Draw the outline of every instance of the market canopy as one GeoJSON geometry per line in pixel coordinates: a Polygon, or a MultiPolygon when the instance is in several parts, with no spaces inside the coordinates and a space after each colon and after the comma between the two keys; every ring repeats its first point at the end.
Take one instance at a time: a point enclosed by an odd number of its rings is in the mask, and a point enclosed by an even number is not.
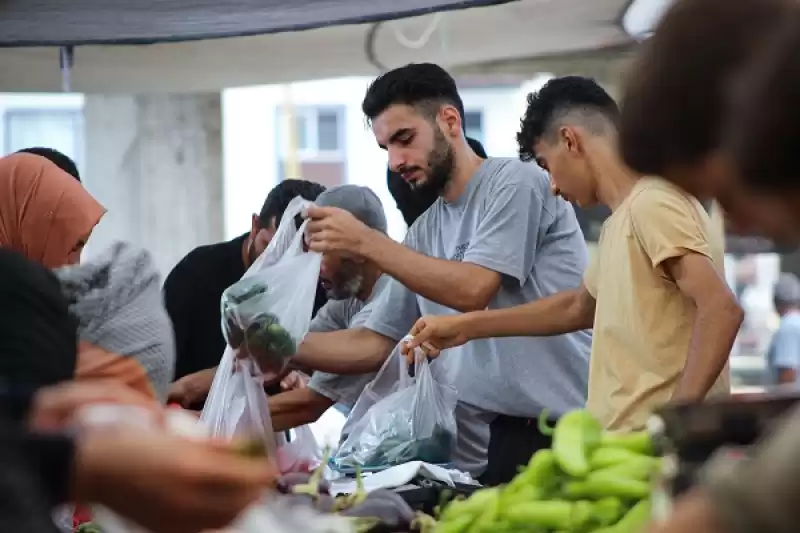
{"type": "Polygon", "coordinates": [[[375,75],[382,69],[417,61],[433,61],[452,69],[485,62],[530,58],[617,47],[633,41],[622,25],[630,0],[314,0],[232,0],[224,3],[207,0],[5,0],[0,5],[0,92],[46,92],[62,90],[61,45],[72,45],[70,80],[72,91],[93,93],[209,91],[230,87],[354,75],[375,75]]]}

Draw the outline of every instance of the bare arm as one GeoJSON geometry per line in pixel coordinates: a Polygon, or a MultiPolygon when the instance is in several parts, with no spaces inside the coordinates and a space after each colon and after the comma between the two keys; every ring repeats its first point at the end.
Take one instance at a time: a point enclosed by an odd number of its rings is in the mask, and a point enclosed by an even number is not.
{"type": "Polygon", "coordinates": [[[576,289],[559,293],[555,295],[511,308],[480,311],[465,315],[470,340],[494,337],[529,336],[553,336],[594,327],[595,300],[583,285],[576,289]]]}
{"type": "Polygon", "coordinates": [[[402,348],[405,353],[412,349],[425,343],[429,349],[440,350],[465,344],[471,340],[496,337],[527,336],[552,336],[592,328],[595,314],[595,300],[582,284],[579,288],[511,308],[476,311],[460,315],[426,316],[420,318],[411,330],[412,340],[402,348]]]}
{"type": "Polygon", "coordinates": [[[464,312],[485,309],[500,287],[501,275],[489,269],[467,262],[452,261],[430,257],[394,241],[382,234],[375,231],[373,237],[367,240],[364,247],[364,256],[379,266],[382,271],[399,281],[411,291],[427,299],[456,310],[464,312]]]}
{"type": "Polygon", "coordinates": [[[673,400],[695,400],[704,398],[718,378],[728,360],[736,335],[743,320],[744,313],[726,283],[719,274],[709,258],[699,253],[688,254],[666,260],[664,266],[683,294],[692,300],[696,306],[697,310],[686,362],[680,379],[673,395],[673,400]]]}
{"type": "Polygon", "coordinates": [[[281,393],[269,398],[269,406],[274,432],[281,432],[315,422],[329,408],[333,405],[333,401],[322,395],[308,388],[302,388],[281,393]]]}
{"type": "Polygon", "coordinates": [[[340,331],[319,333],[312,332],[307,334],[292,359],[292,365],[297,365],[319,371],[343,375],[355,375],[378,371],[397,343],[392,339],[365,328],[354,328],[340,331]]]}

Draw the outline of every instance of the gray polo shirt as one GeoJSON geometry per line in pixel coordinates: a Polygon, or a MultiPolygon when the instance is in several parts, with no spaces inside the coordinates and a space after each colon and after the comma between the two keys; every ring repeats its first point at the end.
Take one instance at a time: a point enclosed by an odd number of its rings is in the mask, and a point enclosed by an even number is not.
{"type": "MultiPolygon", "coordinates": [[[[384,275],[377,280],[369,298],[365,302],[355,298],[343,300],[330,300],[319,311],[310,325],[309,332],[330,332],[364,326],[372,308],[371,304],[379,293],[388,283],[389,277],[384,275]]],[[[321,372],[314,372],[307,386],[318,393],[343,406],[349,411],[353,406],[367,384],[374,379],[375,373],[356,375],[340,375],[321,372]]]]}
{"type": "MultiPolygon", "coordinates": [[[[584,239],[571,204],[551,194],[548,175],[535,164],[507,158],[490,158],[482,164],[458,200],[450,204],[440,198],[409,230],[405,245],[432,257],[473,263],[502,274],[501,288],[489,304],[488,308],[505,308],[519,305],[580,286],[588,255],[584,239]]],[[[586,401],[591,332],[582,331],[570,334],[548,337],[495,338],[476,341],[447,351],[440,357],[459,392],[459,434],[456,458],[460,467],[474,474],[481,474],[485,468],[489,436],[488,424],[499,414],[521,417],[536,417],[546,406],[555,416],[584,405],[586,401]]],[[[399,341],[422,314],[443,315],[457,312],[416,295],[391,278],[366,322],[367,328],[399,341]]]]}

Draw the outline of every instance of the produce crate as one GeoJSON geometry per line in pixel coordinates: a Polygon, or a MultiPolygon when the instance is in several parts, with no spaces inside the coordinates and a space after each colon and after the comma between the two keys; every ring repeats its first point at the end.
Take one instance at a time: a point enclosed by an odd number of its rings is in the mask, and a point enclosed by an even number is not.
{"type": "Polygon", "coordinates": [[[710,399],[701,403],[671,405],[660,409],[651,420],[650,427],[658,447],[665,458],[663,477],[661,485],[668,497],[673,498],[687,491],[695,484],[699,471],[716,452],[725,449],[733,454],[744,454],[772,427],[777,420],[800,401],[800,392],[788,392],[740,395],[722,399],[710,399]]]}

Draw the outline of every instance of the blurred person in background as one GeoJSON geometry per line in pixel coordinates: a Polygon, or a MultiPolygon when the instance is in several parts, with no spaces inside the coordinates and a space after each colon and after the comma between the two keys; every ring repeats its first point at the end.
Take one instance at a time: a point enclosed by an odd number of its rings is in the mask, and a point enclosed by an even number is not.
{"type": "Polygon", "coordinates": [[[773,294],[773,300],[776,312],[780,315],[780,324],[773,336],[767,354],[767,361],[770,378],[770,385],[796,384],[798,380],[798,369],[800,369],[800,280],[794,274],[782,273],[774,287],[773,294]]]}
{"type": "MultiPolygon", "coordinates": [[[[438,196],[434,191],[416,191],[403,179],[402,175],[388,168],[387,173],[387,182],[388,188],[396,203],[398,209],[401,213],[408,227],[410,227],[416,220],[420,216],[434,203],[438,196]]],[[[488,157],[483,147],[480,142],[474,139],[467,137],[467,143],[478,156],[484,159],[488,157]]]]}
{"type": "Polygon", "coordinates": [[[731,392],[727,360],[743,315],[722,275],[724,246],[713,230],[709,216],[699,202],[664,179],[640,176],[623,165],[617,149],[619,108],[609,94],[593,80],[575,75],[551,79],[537,92],[528,96],[528,105],[517,139],[522,160],[534,160],[549,173],[554,192],[584,208],[602,204],[613,211],[604,225],[593,260],[580,282],[568,290],[507,309],[483,310],[452,316],[423,316],[410,332],[414,337],[408,348],[429,343],[440,350],[482,338],[527,336],[546,337],[592,328],[593,335],[587,408],[610,430],[642,429],[654,409],[670,401],[693,400],[731,392]]]}
{"type": "MultiPolygon", "coordinates": [[[[739,227],[747,227],[782,243],[798,235],[798,181],[796,175],[798,151],[795,118],[800,84],[796,60],[800,39],[797,2],[774,0],[678,0],[666,13],[633,66],[622,114],[622,153],[630,166],[643,172],[657,172],[701,198],[717,198],[739,227]],[[736,78],[742,79],[743,87],[737,88],[736,78]],[[782,27],[793,20],[793,27],[782,27]],[[777,33],[778,41],[770,43],[777,33]]],[[[716,457],[690,494],[678,500],[664,523],[652,524],[652,533],[746,533],[788,533],[800,530],[800,471],[800,411],[795,411],[746,458],[716,457]]]]}
{"type": "Polygon", "coordinates": [[[44,157],[26,153],[17,153],[0,158],[0,245],[13,249],[51,269],[78,263],[82,252],[92,232],[106,211],[86,190],[78,181],[44,157]]]}
{"type": "Polygon", "coordinates": [[[32,147],[20,150],[16,153],[26,153],[44,157],[64,171],[73,177],[79,182],[81,182],[80,174],[76,164],[69,156],[55,149],[43,147],[32,147]]]}
{"type": "MultiPolygon", "coordinates": [[[[371,311],[373,303],[389,280],[374,263],[333,253],[323,255],[320,273],[320,278],[329,298],[312,321],[304,342],[323,344],[330,333],[363,326],[371,311]]],[[[349,413],[367,384],[374,379],[375,373],[356,375],[340,375],[322,372],[314,372],[306,387],[283,392],[269,398],[270,413],[274,429],[279,432],[315,422],[331,407],[335,405],[345,414],[349,413]]],[[[335,207],[345,210],[368,227],[383,234],[387,233],[387,221],[379,198],[369,188],[353,185],[344,185],[329,189],[321,194],[315,202],[318,206],[335,207]]]]}
{"type": "MultiPolygon", "coordinates": [[[[716,198],[735,227],[746,234],[755,230],[772,237],[779,244],[786,240],[786,233],[797,227],[784,209],[776,209],[773,201],[737,178],[733,158],[746,158],[754,149],[743,143],[729,155],[723,148],[726,132],[738,129],[727,125],[739,76],[783,18],[782,14],[797,4],[792,0],[678,0],[665,15],[656,34],[645,42],[627,77],[621,113],[620,149],[625,163],[641,175],[658,175],[676,184],[703,201],[716,198]]],[[[743,180],[763,181],[764,168],[752,165],[743,180]]],[[[750,100],[741,104],[763,117],[762,107],[771,102],[750,100]]],[[[776,137],[774,132],[765,132],[763,144],[776,137]]]]}
{"type": "Polygon", "coordinates": [[[79,352],[77,368],[77,380],[114,379],[164,403],[174,371],[175,359],[175,346],[172,327],[161,297],[160,277],[148,252],[126,243],[116,243],[90,261],[54,270],[70,303],[70,312],[78,321],[79,352]]]}
{"type": "MultiPolygon", "coordinates": [[[[169,274],[164,282],[163,293],[166,307],[173,324],[176,347],[175,381],[170,388],[169,401],[201,411],[226,345],[221,328],[220,304],[222,293],[239,280],[253,263],[266,249],[273,237],[289,203],[298,196],[313,202],[325,189],[322,185],[304,180],[284,180],[270,191],[258,215],[252,214],[251,231],[230,241],[198,247],[182,259],[169,274]]],[[[319,286],[314,306],[314,314],[326,303],[325,291],[319,286]]],[[[282,391],[279,385],[269,388],[272,394],[282,391]]]]}

